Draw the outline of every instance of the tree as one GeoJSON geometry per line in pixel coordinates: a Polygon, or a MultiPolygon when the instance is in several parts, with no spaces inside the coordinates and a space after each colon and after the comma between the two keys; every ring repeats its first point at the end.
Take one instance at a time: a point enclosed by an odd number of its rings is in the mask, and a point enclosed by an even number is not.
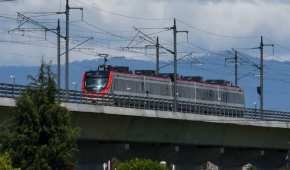
{"type": "Polygon", "coordinates": [[[11,124],[8,129],[3,145],[4,151],[8,151],[10,153],[14,166],[23,169],[29,169],[33,170],[37,169],[48,170],[52,169],[55,170],[59,170],[66,169],[75,163],[75,154],[77,151],[77,146],[76,142],[79,132],[77,128],[72,127],[71,120],[71,113],[65,108],[60,106],[56,99],[56,95],[57,91],[54,79],[49,66],[45,64],[42,64],[37,77],[30,76],[31,81],[31,86],[25,90],[25,92],[16,100],[16,110],[11,124]]]}
{"type": "Polygon", "coordinates": [[[145,159],[135,159],[127,161],[118,164],[116,168],[118,170],[168,170],[165,166],[161,165],[157,162],[151,160],[145,159]]]}
{"type": "Polygon", "coordinates": [[[13,168],[12,163],[12,161],[9,154],[7,152],[5,153],[0,155],[0,170],[20,170],[18,169],[13,168]]]}

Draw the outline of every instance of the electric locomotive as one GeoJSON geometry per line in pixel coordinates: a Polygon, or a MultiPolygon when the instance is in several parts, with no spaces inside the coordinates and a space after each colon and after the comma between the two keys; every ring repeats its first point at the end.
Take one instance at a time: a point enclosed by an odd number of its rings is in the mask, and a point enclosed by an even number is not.
{"type": "MultiPolygon", "coordinates": [[[[146,97],[162,99],[173,99],[173,95],[172,91],[173,83],[172,74],[162,74],[156,75],[154,71],[146,70],[137,70],[133,73],[128,67],[115,67],[108,65],[100,65],[97,70],[84,72],[82,86],[83,95],[90,97],[102,96],[107,94],[111,94],[133,96],[146,97]]],[[[224,80],[212,80],[202,81],[202,77],[179,77],[177,80],[177,100],[183,102],[188,102],[205,104],[218,105],[243,108],[245,107],[244,96],[244,92],[240,87],[234,86],[229,82],[224,80]]]]}

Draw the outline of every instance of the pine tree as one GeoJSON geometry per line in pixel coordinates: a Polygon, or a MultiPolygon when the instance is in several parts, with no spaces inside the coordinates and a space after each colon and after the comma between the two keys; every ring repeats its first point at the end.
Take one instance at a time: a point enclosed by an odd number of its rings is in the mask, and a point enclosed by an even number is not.
{"type": "Polygon", "coordinates": [[[17,105],[15,114],[13,116],[13,122],[9,128],[7,136],[3,142],[3,148],[10,153],[14,166],[23,169],[40,170],[60,170],[70,168],[75,162],[75,155],[77,151],[77,147],[76,140],[80,131],[71,125],[71,113],[65,108],[60,106],[56,99],[57,90],[53,76],[49,66],[43,63],[40,68],[38,76],[34,78],[30,76],[31,81],[31,85],[17,100],[16,105],[17,105]]]}

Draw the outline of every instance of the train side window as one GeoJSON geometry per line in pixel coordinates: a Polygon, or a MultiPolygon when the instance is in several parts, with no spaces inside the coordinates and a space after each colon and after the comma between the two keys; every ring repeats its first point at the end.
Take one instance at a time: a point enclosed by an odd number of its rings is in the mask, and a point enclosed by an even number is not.
{"type": "Polygon", "coordinates": [[[227,103],[228,103],[228,99],[229,95],[228,97],[228,92],[224,92],[224,102],[227,103]]]}
{"type": "Polygon", "coordinates": [[[234,93],[234,103],[239,103],[239,97],[237,93],[234,93]]]}
{"type": "Polygon", "coordinates": [[[143,80],[141,83],[141,93],[144,93],[145,89],[145,85],[143,80]]]}
{"type": "Polygon", "coordinates": [[[178,86],[179,97],[186,98],[193,98],[192,90],[191,89],[193,88],[181,86],[178,86]]]}
{"type": "Polygon", "coordinates": [[[141,93],[142,91],[141,87],[142,81],[141,83],[138,79],[136,82],[136,93],[141,93]]]}
{"type": "Polygon", "coordinates": [[[208,92],[208,100],[213,101],[215,101],[215,91],[211,89],[209,89],[208,92]]]}
{"type": "Polygon", "coordinates": [[[166,87],[165,96],[170,96],[170,89],[171,89],[168,83],[167,85],[166,83],[166,87]]]}
{"type": "Polygon", "coordinates": [[[124,91],[125,89],[125,82],[121,79],[116,79],[115,82],[115,89],[120,91],[124,91]]]}
{"type": "Polygon", "coordinates": [[[200,89],[198,88],[196,88],[196,99],[199,100],[200,98],[200,89]]]}
{"type": "Polygon", "coordinates": [[[217,91],[212,89],[211,92],[211,100],[214,101],[218,101],[217,92],[217,91]]]}
{"type": "Polygon", "coordinates": [[[204,100],[209,100],[207,101],[211,100],[211,90],[207,89],[209,90],[206,90],[206,99],[204,100]]]}
{"type": "Polygon", "coordinates": [[[232,99],[231,97],[231,102],[234,103],[238,103],[238,98],[236,97],[238,97],[236,93],[231,93],[232,99]]]}

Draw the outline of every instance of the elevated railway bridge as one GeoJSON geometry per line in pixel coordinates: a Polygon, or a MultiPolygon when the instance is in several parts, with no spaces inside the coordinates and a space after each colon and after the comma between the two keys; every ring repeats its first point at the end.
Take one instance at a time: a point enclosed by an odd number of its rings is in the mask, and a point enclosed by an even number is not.
{"type": "MultiPolygon", "coordinates": [[[[230,170],[239,169],[245,164],[250,163],[262,170],[276,170],[288,163],[288,152],[290,145],[290,113],[265,110],[261,113],[259,110],[248,108],[239,108],[216,105],[207,105],[198,103],[182,102],[178,102],[178,112],[172,112],[172,100],[167,100],[154,98],[119,95],[107,95],[91,98],[82,95],[81,91],[70,91],[67,93],[60,91],[58,95],[62,105],[72,112],[73,120],[74,125],[81,128],[81,134],[78,140],[80,151],[78,155],[78,164],[77,169],[101,169],[104,162],[108,160],[124,160],[132,158],[148,158],[161,161],[165,161],[171,164],[175,164],[176,170],[187,170],[198,169],[208,161],[218,165],[220,169],[230,170]]],[[[10,117],[15,107],[15,99],[25,90],[26,86],[7,84],[0,84],[0,121],[4,121],[10,117]]]]}

